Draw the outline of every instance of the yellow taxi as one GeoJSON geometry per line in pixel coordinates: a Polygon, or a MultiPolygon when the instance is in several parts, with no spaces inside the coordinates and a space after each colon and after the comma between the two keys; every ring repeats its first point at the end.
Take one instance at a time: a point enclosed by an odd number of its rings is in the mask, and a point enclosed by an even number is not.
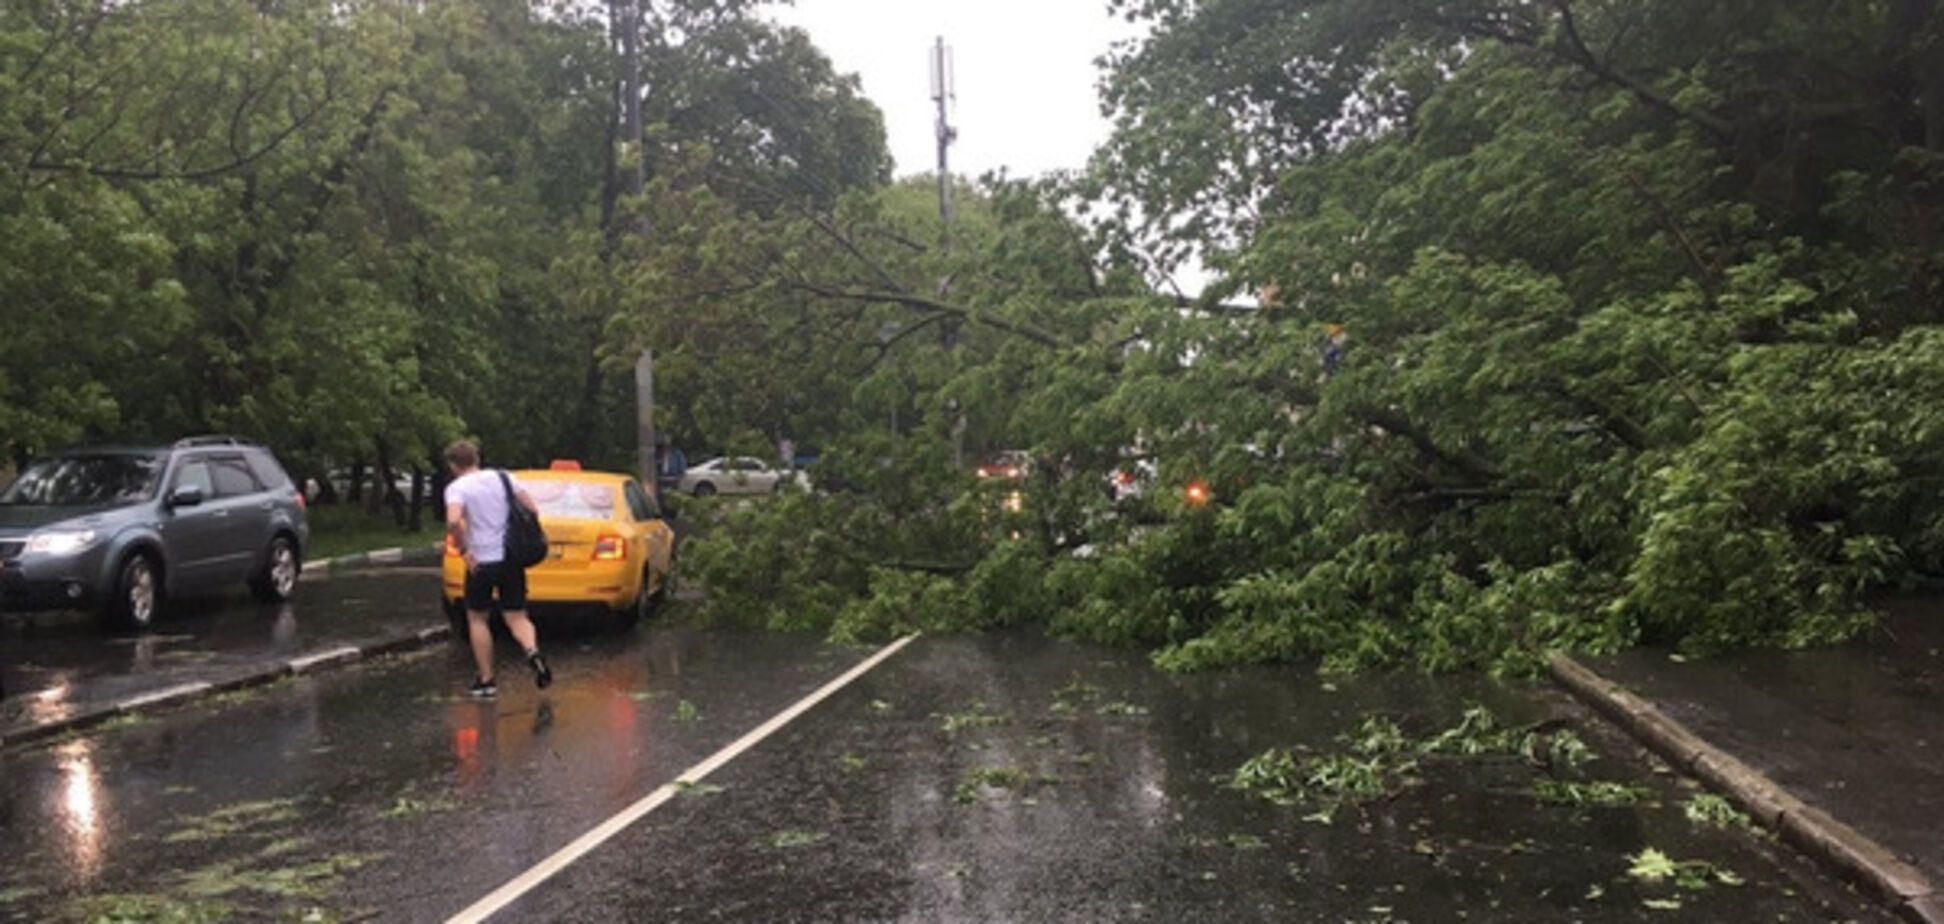
{"type": "MultiPolygon", "coordinates": [[[[635,479],[624,474],[584,471],[573,461],[555,461],[548,470],[513,471],[513,476],[533,497],[539,508],[541,524],[551,546],[549,558],[526,571],[530,606],[596,606],[608,609],[626,626],[649,614],[671,591],[675,535],[652,496],[635,479]]],[[[442,565],[445,607],[457,625],[463,625],[465,562],[448,535],[442,565]]]]}

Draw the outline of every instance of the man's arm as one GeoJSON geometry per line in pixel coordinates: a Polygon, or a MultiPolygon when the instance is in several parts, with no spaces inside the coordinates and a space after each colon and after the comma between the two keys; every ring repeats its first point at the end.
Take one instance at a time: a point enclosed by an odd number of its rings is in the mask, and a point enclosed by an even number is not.
{"type": "Polygon", "coordinates": [[[473,561],[467,542],[463,503],[447,502],[446,510],[447,534],[455,548],[459,549],[470,567],[473,561]]]}
{"type": "Polygon", "coordinates": [[[537,503],[524,487],[516,488],[516,497],[519,503],[527,510],[537,516],[540,512],[537,503]]]}

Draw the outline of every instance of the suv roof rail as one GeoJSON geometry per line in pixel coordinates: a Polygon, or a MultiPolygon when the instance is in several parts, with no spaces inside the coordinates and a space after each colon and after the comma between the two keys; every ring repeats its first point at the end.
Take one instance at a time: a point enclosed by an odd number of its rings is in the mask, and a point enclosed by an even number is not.
{"type": "Polygon", "coordinates": [[[178,440],[173,444],[173,448],[185,448],[207,446],[253,446],[258,445],[250,440],[228,435],[213,434],[187,437],[178,440]]]}

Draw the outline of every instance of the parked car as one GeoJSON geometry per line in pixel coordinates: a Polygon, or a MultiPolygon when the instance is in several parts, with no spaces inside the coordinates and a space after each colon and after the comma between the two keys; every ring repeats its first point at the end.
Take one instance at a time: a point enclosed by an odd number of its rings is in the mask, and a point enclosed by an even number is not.
{"type": "Polygon", "coordinates": [[[679,482],[678,489],[698,496],[708,496],[716,494],[768,494],[781,490],[785,474],[754,457],[723,457],[690,467],[679,482]]]}
{"type": "MultiPolygon", "coordinates": [[[[626,627],[645,616],[666,599],[672,588],[676,536],[653,498],[636,479],[624,474],[581,471],[577,463],[562,461],[547,470],[517,471],[511,473],[537,502],[542,526],[551,546],[549,558],[527,571],[529,604],[540,607],[589,606],[604,609],[626,627]]],[[[445,607],[456,628],[463,626],[465,561],[448,535],[442,566],[445,607]]]]}
{"type": "MultiPolygon", "coordinates": [[[[325,475],[336,496],[341,499],[349,496],[353,481],[350,471],[336,468],[325,475]]],[[[400,495],[409,498],[412,484],[412,473],[408,471],[393,471],[392,486],[400,495]]],[[[364,472],[362,480],[364,489],[374,491],[382,491],[383,481],[378,470],[374,468],[364,472]]]]}
{"type": "Polygon", "coordinates": [[[226,436],[188,438],[166,447],[74,449],[29,464],[0,497],[0,607],[7,610],[96,609],[114,626],[139,629],[150,627],[169,598],[246,583],[260,600],[279,603],[293,596],[309,536],[305,501],[273,454],[261,445],[226,436]]]}

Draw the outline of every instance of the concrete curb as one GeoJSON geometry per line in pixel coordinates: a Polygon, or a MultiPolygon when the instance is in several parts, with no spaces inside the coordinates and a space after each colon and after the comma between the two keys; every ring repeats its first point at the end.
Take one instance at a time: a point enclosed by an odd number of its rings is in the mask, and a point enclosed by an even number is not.
{"type": "Polygon", "coordinates": [[[326,570],[370,564],[412,564],[438,561],[443,553],[443,543],[420,546],[395,547],[327,559],[304,562],[304,570],[326,570]]]}
{"type": "Polygon", "coordinates": [[[0,749],[46,741],[68,733],[83,731],[117,718],[156,712],[219,695],[264,685],[289,677],[308,676],[383,656],[418,649],[451,637],[450,625],[439,624],[356,645],[335,646],[266,662],[243,673],[215,681],[190,682],[130,696],[113,703],[90,707],[72,714],[8,732],[0,740],[0,749]]]}
{"type": "Polygon", "coordinates": [[[1551,676],[1561,686],[1611,720],[1678,769],[1691,774],[1726,794],[1757,822],[1840,875],[1861,884],[1905,919],[1922,924],[1944,924],[1944,894],[1919,870],[1878,843],[1820,809],[1809,805],[1757,770],[1705,740],[1655,706],[1562,653],[1554,653],[1547,662],[1551,676]]]}

